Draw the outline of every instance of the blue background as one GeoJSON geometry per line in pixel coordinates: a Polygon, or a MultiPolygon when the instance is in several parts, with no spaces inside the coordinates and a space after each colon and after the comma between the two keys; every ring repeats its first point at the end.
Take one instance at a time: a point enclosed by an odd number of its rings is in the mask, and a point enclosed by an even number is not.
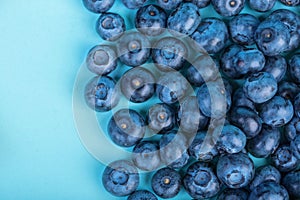
{"type": "MultiPolygon", "coordinates": [[[[54,0],[50,1],[30,0],[26,1],[2,0],[0,6],[0,89],[1,93],[0,104],[0,199],[8,200],[17,199],[29,200],[40,199],[65,199],[80,200],[84,199],[97,200],[117,199],[106,193],[101,185],[100,178],[104,166],[96,160],[85,150],[78,137],[73,119],[72,106],[72,92],[75,78],[88,50],[93,46],[101,42],[94,29],[97,15],[89,12],[83,6],[81,0],[54,0]]],[[[120,4],[115,4],[112,10],[123,13],[128,11],[120,4]]],[[[207,13],[216,15],[210,7],[207,13]]],[[[128,27],[133,27],[131,22],[128,27]]],[[[277,7],[281,6],[277,2],[277,7]]]]}

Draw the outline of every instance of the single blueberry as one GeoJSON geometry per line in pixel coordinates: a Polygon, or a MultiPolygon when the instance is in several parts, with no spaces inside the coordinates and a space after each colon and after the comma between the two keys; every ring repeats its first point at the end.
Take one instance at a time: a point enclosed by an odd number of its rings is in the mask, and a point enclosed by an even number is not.
{"type": "Polygon", "coordinates": [[[140,8],[145,4],[147,0],[122,0],[122,2],[127,8],[132,9],[136,9],[140,8]]]}
{"type": "Polygon", "coordinates": [[[145,132],[145,123],[143,117],[138,113],[134,110],[130,109],[121,109],[115,113],[114,114],[111,118],[107,127],[108,133],[112,141],[116,144],[122,147],[128,147],[133,146],[139,142],[144,136],[145,132]]]}
{"type": "Polygon", "coordinates": [[[270,126],[275,127],[279,127],[283,126],[289,122],[292,118],[294,113],[293,106],[291,102],[279,96],[274,96],[271,100],[267,102],[262,105],[262,109],[260,113],[260,116],[264,123],[270,126]]]}
{"type": "Polygon", "coordinates": [[[144,190],[136,190],[136,191],[129,196],[128,196],[127,200],[158,200],[156,196],[152,193],[150,191],[144,190]]]}
{"type": "Polygon", "coordinates": [[[294,55],[293,55],[291,59],[289,61],[289,72],[292,79],[295,83],[300,84],[300,54],[296,54],[294,55]]]}
{"type": "Polygon", "coordinates": [[[244,8],[245,0],[211,0],[212,5],[213,7],[216,11],[218,13],[222,16],[227,17],[233,16],[239,14],[242,10],[244,8]]]}
{"type": "Polygon", "coordinates": [[[296,114],[299,118],[300,116],[300,94],[299,94],[295,97],[293,107],[294,105],[295,116],[296,114]]]}
{"type": "Polygon", "coordinates": [[[101,112],[105,112],[110,110],[118,104],[120,98],[118,86],[117,88],[113,79],[107,76],[97,76],[90,80],[88,84],[86,85],[85,90],[85,99],[88,106],[96,111],[101,112]]]}
{"type": "Polygon", "coordinates": [[[290,199],[294,198],[295,199],[299,199],[300,197],[300,178],[300,172],[298,169],[298,171],[287,173],[289,174],[286,174],[282,181],[283,186],[286,188],[290,196],[290,199]]]}
{"type": "Polygon", "coordinates": [[[179,4],[184,0],[157,0],[157,4],[161,7],[166,10],[173,10],[179,6],[179,4]]]}
{"type": "Polygon", "coordinates": [[[254,156],[258,158],[265,158],[269,156],[271,154],[275,152],[279,145],[281,137],[280,136],[280,132],[278,128],[274,128],[264,125],[260,133],[258,135],[247,141],[247,150],[254,156]]]}
{"type": "Polygon", "coordinates": [[[227,188],[225,189],[221,192],[217,198],[217,200],[247,200],[249,195],[248,191],[244,189],[235,189],[227,188]]]}
{"type": "Polygon", "coordinates": [[[183,183],[184,187],[189,195],[193,198],[198,199],[210,198],[214,196],[219,192],[220,188],[220,184],[215,174],[214,173],[212,168],[206,163],[197,162],[195,163],[194,163],[188,168],[186,173],[183,179],[183,183]]]}
{"type": "Polygon", "coordinates": [[[296,6],[300,5],[300,1],[298,0],[280,0],[280,2],[287,6],[296,6]]]}
{"type": "Polygon", "coordinates": [[[283,186],[278,184],[278,183],[271,181],[270,182],[266,182],[259,185],[253,189],[249,196],[248,200],[256,200],[260,199],[273,200],[289,200],[289,195],[287,191],[283,186]]]}
{"type": "Polygon", "coordinates": [[[110,41],[114,41],[118,39],[118,38],[122,36],[126,29],[125,21],[124,20],[119,14],[115,13],[103,13],[98,19],[96,25],[96,30],[99,35],[102,39],[110,41]]]}
{"type": "Polygon", "coordinates": [[[151,183],[152,188],[155,194],[162,198],[172,198],[176,196],[179,192],[181,187],[181,177],[179,173],[173,169],[169,168],[163,168],[159,170],[152,176],[151,183]]]}
{"type": "Polygon", "coordinates": [[[83,0],[83,3],[86,8],[90,11],[96,13],[102,13],[108,11],[113,5],[115,1],[116,0],[83,0]]]}
{"type": "Polygon", "coordinates": [[[126,196],[130,194],[136,190],[139,184],[139,175],[137,170],[135,166],[131,162],[124,160],[119,160],[109,164],[105,169],[102,176],[102,183],[105,189],[112,194],[116,196],[126,196]]]}
{"type": "Polygon", "coordinates": [[[300,160],[300,135],[297,135],[293,141],[291,141],[290,146],[291,146],[291,150],[292,150],[295,157],[300,160]]]}
{"type": "Polygon", "coordinates": [[[300,135],[300,118],[298,116],[294,116],[290,122],[284,127],[284,132],[285,138],[289,141],[291,141],[295,139],[297,135],[300,135]]]}
{"type": "Polygon", "coordinates": [[[276,2],[276,0],[249,0],[249,6],[253,9],[260,12],[266,12],[272,9],[274,6],[276,2]]]}
{"type": "Polygon", "coordinates": [[[218,161],[217,166],[217,175],[220,181],[221,180],[227,187],[232,188],[241,188],[246,186],[250,183],[254,176],[254,171],[255,171],[253,162],[249,157],[247,154],[243,153],[239,152],[241,153],[233,154],[227,154],[221,155],[218,161]]]}
{"type": "Polygon", "coordinates": [[[254,111],[256,110],[254,102],[249,99],[246,95],[243,89],[243,87],[239,87],[241,88],[236,89],[234,93],[232,98],[233,102],[233,107],[232,105],[233,109],[235,107],[246,107],[254,111]]]}
{"type": "Polygon", "coordinates": [[[135,21],[135,27],[142,33],[149,36],[155,36],[159,35],[164,32],[164,31],[166,27],[167,15],[165,11],[160,7],[152,4],[143,7],[138,10],[136,14],[135,21]]]}
{"type": "Polygon", "coordinates": [[[286,145],[281,145],[275,152],[271,157],[271,159],[274,165],[279,171],[283,172],[287,172],[295,170],[298,166],[299,165],[299,161],[295,156],[293,153],[293,151],[290,146],[286,145]]]}
{"type": "Polygon", "coordinates": [[[277,91],[278,96],[280,96],[291,101],[293,101],[296,96],[296,94],[297,96],[299,92],[300,94],[300,88],[293,82],[283,81],[279,83],[278,88],[278,93],[277,91]]]}
{"type": "Polygon", "coordinates": [[[266,57],[266,61],[265,66],[262,71],[270,73],[274,77],[277,82],[280,82],[284,77],[286,73],[287,69],[287,63],[284,57],[279,55],[278,56],[268,57],[266,57]]]}
{"type": "Polygon", "coordinates": [[[136,67],[129,70],[124,74],[122,76],[120,82],[120,87],[122,92],[127,99],[135,103],[139,103],[144,102],[151,98],[155,92],[155,79],[152,73],[146,69],[141,67],[136,67]]]}

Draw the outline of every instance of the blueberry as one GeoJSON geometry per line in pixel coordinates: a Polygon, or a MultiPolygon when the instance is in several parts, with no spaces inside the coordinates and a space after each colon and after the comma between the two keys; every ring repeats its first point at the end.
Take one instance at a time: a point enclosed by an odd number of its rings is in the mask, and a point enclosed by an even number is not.
{"type": "Polygon", "coordinates": [[[184,134],[182,132],[173,130],[168,132],[164,134],[163,135],[160,140],[160,156],[163,163],[172,168],[180,168],[186,165],[188,161],[189,157],[188,152],[187,154],[188,145],[188,141],[184,134]]]}
{"type": "Polygon", "coordinates": [[[262,166],[258,168],[257,168],[254,179],[253,180],[250,185],[250,190],[253,190],[260,185],[265,182],[272,181],[273,181],[279,184],[281,180],[281,173],[274,167],[270,165],[264,165],[266,166],[262,166]]]}
{"type": "Polygon", "coordinates": [[[293,82],[283,81],[279,83],[278,88],[278,95],[284,98],[292,101],[295,97],[300,91],[300,88],[293,82]]]}
{"type": "Polygon", "coordinates": [[[247,141],[247,150],[254,156],[258,158],[265,158],[269,156],[271,154],[278,148],[280,141],[280,133],[278,129],[276,128],[272,128],[264,125],[261,131],[258,135],[247,141]]]}
{"type": "Polygon", "coordinates": [[[140,8],[145,4],[147,0],[122,0],[123,3],[127,8],[132,9],[136,9],[140,8]]]}
{"type": "Polygon", "coordinates": [[[274,165],[279,171],[284,172],[288,172],[294,170],[298,167],[299,161],[295,156],[293,153],[293,150],[287,145],[281,145],[272,156],[271,158],[274,165]]]}
{"type": "Polygon", "coordinates": [[[175,109],[171,106],[167,104],[163,103],[157,103],[159,104],[155,104],[150,107],[147,113],[147,120],[148,128],[158,133],[164,133],[174,128],[174,127],[176,123],[176,116],[175,109]]]}
{"type": "Polygon", "coordinates": [[[211,0],[211,1],[213,7],[216,11],[218,13],[222,16],[227,17],[233,16],[239,14],[242,10],[244,8],[245,0],[221,0],[223,1],[217,0],[211,0]]]}
{"type": "Polygon", "coordinates": [[[112,194],[116,196],[126,196],[130,194],[136,190],[139,184],[139,176],[138,172],[136,168],[131,162],[124,160],[120,160],[113,162],[106,167],[103,173],[102,178],[102,182],[105,189],[112,194]]]}
{"type": "Polygon", "coordinates": [[[226,154],[221,156],[218,161],[217,166],[217,175],[220,181],[221,180],[227,187],[232,188],[241,188],[246,186],[250,183],[254,176],[254,166],[253,161],[249,158],[247,154],[243,153],[238,153],[236,154],[226,154]]]}
{"type": "Polygon", "coordinates": [[[297,83],[298,84],[300,84],[300,54],[296,54],[294,55],[293,55],[291,59],[289,61],[289,69],[290,75],[293,81],[297,83]]]}
{"type": "Polygon", "coordinates": [[[83,3],[86,8],[90,11],[96,13],[102,13],[108,11],[113,5],[115,1],[116,0],[83,0],[83,3]]]}
{"type": "Polygon", "coordinates": [[[230,78],[237,78],[241,77],[241,74],[239,73],[234,65],[235,65],[234,61],[236,60],[237,54],[243,51],[244,49],[244,47],[239,45],[234,45],[231,45],[225,48],[224,51],[221,56],[220,61],[221,65],[220,66],[224,74],[230,78]]]}
{"type": "Polygon", "coordinates": [[[208,82],[199,87],[197,94],[198,104],[202,113],[206,116],[208,117],[219,118],[223,117],[230,108],[231,104],[231,95],[230,93],[221,82],[220,80],[212,82],[208,82]]]}
{"type": "Polygon", "coordinates": [[[106,45],[99,45],[95,46],[89,51],[85,62],[88,69],[92,72],[101,75],[106,75],[116,69],[117,65],[117,57],[115,51],[110,46],[106,45]]]}
{"type": "Polygon", "coordinates": [[[236,89],[232,98],[233,102],[233,106],[231,107],[246,107],[254,111],[256,110],[254,102],[249,99],[246,95],[243,89],[243,87],[239,87],[241,88],[236,89]]]}
{"type": "Polygon", "coordinates": [[[177,9],[172,12],[169,16],[167,20],[167,26],[171,34],[178,36],[182,34],[187,35],[191,35],[197,28],[201,21],[201,19],[199,9],[195,4],[191,3],[183,3],[177,7],[177,9]]]}
{"type": "Polygon", "coordinates": [[[188,151],[190,155],[196,159],[201,161],[206,162],[212,161],[214,157],[218,155],[218,151],[213,143],[209,134],[208,135],[205,131],[201,131],[197,133],[189,147],[188,151]]]}
{"type": "Polygon", "coordinates": [[[260,12],[266,12],[272,9],[274,6],[276,2],[276,0],[249,0],[249,6],[253,9],[260,12]]]}
{"type": "Polygon", "coordinates": [[[247,200],[249,195],[249,193],[244,189],[235,189],[227,188],[223,190],[219,195],[217,199],[218,200],[247,200]]]}
{"type": "Polygon", "coordinates": [[[178,112],[178,119],[180,129],[185,132],[191,134],[195,133],[199,130],[202,130],[206,128],[208,122],[208,118],[204,115],[202,113],[199,108],[197,97],[193,96],[189,96],[191,97],[186,97],[180,104],[180,108],[178,112]]]}
{"type": "Polygon", "coordinates": [[[163,168],[159,170],[152,176],[151,183],[152,188],[155,194],[162,198],[172,198],[176,196],[179,193],[181,185],[181,177],[179,173],[173,169],[169,168],[163,168]]]}
{"type": "Polygon", "coordinates": [[[232,153],[237,153],[241,151],[245,148],[246,142],[246,137],[244,133],[238,128],[236,126],[230,125],[226,125],[224,126],[216,127],[213,132],[213,138],[216,142],[216,147],[221,154],[225,153],[234,154],[232,153]]]}
{"type": "Polygon", "coordinates": [[[125,21],[124,20],[119,14],[115,13],[103,13],[98,19],[96,25],[96,30],[99,35],[102,39],[110,41],[114,41],[118,39],[121,35],[122,36],[126,29],[125,21]]]}
{"type": "Polygon", "coordinates": [[[132,146],[136,144],[144,137],[145,131],[145,123],[143,118],[140,114],[135,111],[131,109],[122,109],[114,113],[114,114],[110,120],[107,128],[108,132],[109,135],[113,142],[118,145],[124,147],[128,147],[132,146]]]}
{"type": "Polygon", "coordinates": [[[188,49],[184,43],[180,40],[173,37],[166,37],[157,41],[154,46],[152,50],[152,58],[155,64],[161,71],[165,71],[180,70],[183,66],[185,59],[188,55],[188,49]]]}
{"type": "MultiPolygon", "coordinates": [[[[242,45],[250,45],[254,44],[254,34],[260,22],[255,16],[248,14],[239,14],[230,20],[228,25],[231,38],[235,43],[242,45]]],[[[261,2],[263,1],[258,1],[261,2]]]]}
{"type": "Polygon", "coordinates": [[[211,167],[206,163],[205,163],[198,162],[194,163],[188,168],[186,173],[183,179],[183,183],[184,187],[189,195],[193,198],[197,199],[208,198],[215,196],[219,191],[220,189],[220,185],[218,180],[211,167]]]}
{"type": "Polygon", "coordinates": [[[291,146],[291,150],[292,150],[295,157],[300,160],[300,135],[297,135],[293,141],[291,141],[290,146],[291,146]]]}
{"type": "Polygon", "coordinates": [[[166,10],[172,10],[178,7],[179,5],[183,0],[157,0],[157,4],[161,7],[166,10]]]}
{"type": "Polygon", "coordinates": [[[300,5],[300,1],[298,0],[280,0],[280,2],[287,6],[296,6],[300,5]]]}
{"type": "Polygon", "coordinates": [[[148,99],[152,97],[155,91],[155,79],[152,73],[146,69],[141,67],[136,67],[129,70],[121,77],[120,84],[121,90],[125,97],[131,101],[135,103],[139,103],[147,101],[148,99]]]}
{"type": "Polygon", "coordinates": [[[189,84],[185,77],[183,76],[178,72],[173,71],[161,75],[158,80],[156,85],[156,93],[160,100],[165,103],[170,104],[175,103],[179,101],[185,97],[187,93],[189,88],[189,84]]]}
{"type": "Polygon", "coordinates": [[[167,15],[165,11],[161,8],[158,6],[151,4],[143,7],[138,10],[136,14],[135,21],[135,27],[142,33],[149,36],[155,36],[159,35],[164,32],[164,31],[166,27],[167,15]]]}
{"type": "Polygon", "coordinates": [[[150,55],[150,46],[151,46],[150,42],[147,38],[147,37],[138,32],[132,32],[124,35],[118,40],[117,47],[117,51],[120,61],[126,65],[134,67],[144,64],[148,59],[150,55]]]}
{"type": "Polygon", "coordinates": [[[290,196],[290,199],[294,198],[295,199],[299,199],[300,197],[300,178],[300,172],[298,169],[298,171],[287,173],[289,174],[286,174],[282,181],[283,186],[286,188],[290,196]]]}
{"type": "Polygon", "coordinates": [[[290,122],[284,127],[285,131],[284,130],[285,138],[289,141],[291,141],[295,139],[297,135],[300,135],[300,118],[296,116],[294,116],[290,122]]]}
{"type": "Polygon", "coordinates": [[[300,116],[300,94],[299,94],[295,97],[294,102],[294,106],[293,104],[295,113],[299,118],[300,116]]]}
{"type": "Polygon", "coordinates": [[[127,200],[146,200],[144,199],[149,200],[158,200],[156,196],[152,193],[150,191],[144,190],[137,190],[128,197],[127,200]]]}
{"type": "Polygon", "coordinates": [[[141,142],[140,142],[134,147],[133,152],[132,159],[135,165],[136,166],[140,169],[144,170],[145,171],[152,171],[157,169],[160,165],[159,146],[160,145],[156,142],[152,141],[143,141],[141,142]]]}
{"type": "Polygon", "coordinates": [[[247,97],[255,103],[263,103],[271,99],[276,93],[278,88],[277,87],[277,82],[271,74],[266,72],[260,72],[251,75],[247,78],[244,84],[244,90],[247,97]]]}
{"type": "Polygon", "coordinates": [[[229,35],[226,24],[221,20],[217,18],[206,18],[202,20],[200,24],[196,30],[191,36],[194,41],[196,46],[202,48],[204,48],[209,54],[213,54],[217,53],[224,48],[227,41],[228,41],[229,35]]]}
{"type": "Polygon", "coordinates": [[[266,182],[261,184],[254,188],[249,197],[248,200],[255,200],[262,199],[271,200],[275,199],[285,200],[289,200],[289,196],[287,191],[283,186],[278,184],[279,183],[274,182],[270,181],[272,182],[266,182]]]}
{"type": "Polygon", "coordinates": [[[210,3],[211,0],[186,0],[186,2],[191,2],[198,6],[198,8],[203,8],[207,7],[210,3]]]}
{"type": "Polygon", "coordinates": [[[293,115],[294,112],[292,103],[290,101],[283,98],[279,96],[274,96],[271,100],[267,102],[262,105],[262,109],[260,113],[260,116],[264,123],[265,123],[270,126],[275,127],[280,127],[286,124],[292,119],[293,115]]]}
{"type": "Polygon", "coordinates": [[[277,82],[280,82],[284,77],[286,73],[287,69],[287,63],[284,57],[283,57],[279,55],[278,56],[268,57],[266,57],[266,61],[265,66],[262,71],[270,73],[274,77],[277,82]]]}
{"type": "Polygon", "coordinates": [[[257,28],[254,37],[258,48],[267,56],[273,56],[278,55],[283,52],[288,48],[290,40],[290,35],[289,31],[283,22],[276,20],[266,20],[262,22],[261,22],[257,28]]]}
{"type": "Polygon", "coordinates": [[[97,76],[90,80],[90,82],[86,85],[85,90],[85,99],[88,106],[95,110],[99,112],[103,112],[111,110],[114,107],[118,104],[120,96],[119,94],[119,90],[115,85],[115,81],[111,78],[107,76],[97,76]]]}

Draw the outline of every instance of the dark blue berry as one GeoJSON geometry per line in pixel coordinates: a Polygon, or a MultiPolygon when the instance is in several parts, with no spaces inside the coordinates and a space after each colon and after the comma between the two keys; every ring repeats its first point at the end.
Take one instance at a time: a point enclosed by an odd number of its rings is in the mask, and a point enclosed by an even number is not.
{"type": "Polygon", "coordinates": [[[300,135],[300,118],[296,116],[294,116],[290,122],[284,127],[285,131],[284,130],[285,138],[289,141],[291,141],[295,139],[297,135],[300,135]]]}
{"type": "Polygon", "coordinates": [[[290,146],[291,146],[291,150],[292,150],[295,157],[300,160],[300,135],[297,135],[293,141],[291,141],[290,146]]]}
{"type": "Polygon", "coordinates": [[[156,196],[152,193],[150,191],[144,190],[138,190],[136,191],[129,196],[128,196],[127,200],[158,200],[156,196]]]}
{"type": "Polygon", "coordinates": [[[276,2],[276,0],[249,0],[249,6],[253,9],[260,12],[266,12],[272,9],[274,6],[276,2]]]}
{"type": "Polygon", "coordinates": [[[280,0],[280,2],[287,6],[296,6],[300,5],[300,1],[298,0],[280,0]]]}
{"type": "Polygon", "coordinates": [[[172,10],[178,7],[179,5],[183,0],[157,0],[157,4],[161,7],[166,10],[172,10]]]}
{"type": "Polygon", "coordinates": [[[202,8],[206,7],[210,4],[211,0],[184,0],[187,2],[191,2],[198,6],[198,8],[202,8]]]}
{"type": "Polygon", "coordinates": [[[283,81],[279,83],[278,88],[278,95],[286,99],[293,101],[293,100],[298,93],[300,92],[300,88],[293,82],[283,81]]]}
{"type": "Polygon", "coordinates": [[[105,169],[102,176],[102,182],[105,189],[112,194],[116,196],[126,196],[130,194],[136,190],[139,184],[139,176],[138,172],[136,168],[131,162],[124,160],[118,160],[108,165],[105,169]]]}
{"type": "Polygon", "coordinates": [[[288,172],[294,170],[298,167],[299,161],[295,156],[290,146],[286,145],[281,145],[272,156],[271,158],[274,165],[279,171],[284,172],[288,172]]]}
{"type": "Polygon", "coordinates": [[[289,61],[289,69],[290,75],[292,79],[295,83],[300,84],[300,54],[297,54],[293,55],[291,59],[289,61]]]}
{"type": "Polygon", "coordinates": [[[265,66],[262,71],[270,73],[274,77],[277,82],[280,82],[284,77],[286,73],[287,69],[287,63],[284,57],[277,55],[279,56],[267,57],[266,56],[266,61],[265,66]]]}
{"type": "Polygon", "coordinates": [[[245,1],[246,0],[211,0],[212,5],[213,7],[216,11],[218,13],[222,16],[227,17],[236,15],[240,13],[244,7],[245,1]]]}
{"type": "Polygon", "coordinates": [[[132,146],[136,144],[144,137],[145,131],[145,123],[143,118],[140,114],[135,111],[131,109],[122,109],[114,113],[114,114],[110,120],[108,126],[107,130],[110,137],[114,143],[120,146],[124,147],[128,147],[132,146]]]}
{"type": "Polygon", "coordinates": [[[88,106],[95,110],[99,112],[104,112],[110,110],[118,104],[120,97],[118,88],[115,85],[115,83],[113,79],[107,76],[97,76],[90,80],[90,82],[86,85],[85,90],[85,99],[88,106]]]}
{"type": "Polygon", "coordinates": [[[140,8],[145,4],[147,0],[122,0],[123,3],[127,8],[132,9],[136,9],[140,8]]]}
{"type": "Polygon", "coordinates": [[[248,190],[242,189],[235,189],[227,188],[223,190],[219,195],[217,199],[218,200],[247,200],[249,195],[250,194],[246,191],[248,190]]]}
{"type": "Polygon", "coordinates": [[[248,200],[256,200],[260,199],[271,200],[289,200],[289,195],[287,191],[283,186],[278,184],[278,183],[271,181],[270,182],[266,182],[259,185],[253,189],[249,196],[248,200]]]}
{"type": "Polygon", "coordinates": [[[300,116],[300,94],[299,94],[295,97],[294,102],[294,106],[293,104],[295,113],[299,118],[300,116]]]}
{"type": "Polygon", "coordinates": [[[254,102],[249,99],[245,94],[244,89],[243,91],[243,87],[239,87],[241,88],[236,89],[232,98],[233,102],[233,106],[231,107],[246,107],[254,111],[256,110],[254,102]]]}
{"type": "Polygon", "coordinates": [[[221,65],[220,66],[225,75],[229,77],[230,78],[237,78],[241,77],[241,75],[237,70],[236,63],[234,63],[236,59],[238,53],[242,52],[244,49],[244,47],[239,45],[231,45],[226,48],[225,49],[221,56],[220,61],[221,65]]]}
{"type": "Polygon", "coordinates": [[[290,199],[299,199],[300,197],[300,178],[300,172],[298,169],[298,171],[287,173],[289,174],[286,174],[282,181],[282,185],[286,188],[290,196],[290,199]]]}
{"type": "Polygon", "coordinates": [[[96,25],[96,30],[102,39],[110,41],[114,41],[120,37],[125,32],[126,28],[124,19],[118,14],[116,13],[103,13],[98,19],[96,25]]]}
{"type": "Polygon", "coordinates": [[[176,196],[179,192],[181,187],[181,177],[179,173],[173,169],[169,168],[163,168],[159,170],[158,170],[153,176],[151,180],[151,185],[153,190],[155,194],[162,198],[172,198],[176,196]]]}
{"type": "Polygon", "coordinates": [[[90,11],[96,13],[102,13],[108,11],[113,5],[115,1],[116,0],[83,0],[83,3],[86,8],[90,11]]]}

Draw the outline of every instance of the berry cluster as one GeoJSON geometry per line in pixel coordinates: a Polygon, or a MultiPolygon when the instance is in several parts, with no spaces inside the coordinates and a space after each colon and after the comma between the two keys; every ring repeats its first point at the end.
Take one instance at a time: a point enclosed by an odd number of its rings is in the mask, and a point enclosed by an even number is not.
{"type": "Polygon", "coordinates": [[[146,0],[122,0],[122,6],[135,14],[134,24],[136,29],[129,32],[126,17],[109,11],[115,4],[114,0],[83,0],[84,6],[92,12],[101,14],[96,23],[96,31],[105,42],[92,48],[86,57],[86,65],[89,70],[97,75],[85,87],[85,99],[89,107],[99,112],[105,112],[116,109],[120,99],[125,98],[133,104],[142,104],[153,98],[156,103],[145,106],[146,110],[137,110],[130,108],[121,108],[114,111],[107,125],[107,133],[115,145],[125,148],[132,148],[132,158],[128,160],[118,160],[108,165],[103,173],[102,180],[104,188],[113,195],[120,197],[128,196],[128,200],[157,200],[157,196],[165,199],[176,197],[183,188],[192,199],[216,198],[219,200],[300,199],[300,52],[300,16],[288,8],[300,6],[299,0],[233,0],[158,0],[151,3],[146,0]],[[140,180],[139,170],[151,173],[151,187],[138,190],[140,180]],[[203,18],[201,14],[202,10],[213,8],[220,17],[203,18]],[[245,12],[246,7],[254,12],[269,12],[260,18],[245,12]],[[256,158],[264,160],[264,165],[259,167],[253,162],[256,158]],[[275,10],[274,5],[281,2],[284,8],[275,10]]]}

